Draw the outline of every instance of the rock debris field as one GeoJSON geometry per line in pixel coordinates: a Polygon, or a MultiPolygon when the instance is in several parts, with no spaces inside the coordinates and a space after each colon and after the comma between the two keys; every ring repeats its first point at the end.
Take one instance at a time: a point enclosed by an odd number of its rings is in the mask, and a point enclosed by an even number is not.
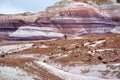
{"type": "Polygon", "coordinates": [[[0,49],[0,80],[119,80],[120,78],[120,35],[118,34],[105,34],[103,35],[91,35],[81,36],[76,38],[72,38],[68,37],[67,39],[62,39],[48,40],[28,41],[2,41],[3,38],[1,36],[0,49]]]}

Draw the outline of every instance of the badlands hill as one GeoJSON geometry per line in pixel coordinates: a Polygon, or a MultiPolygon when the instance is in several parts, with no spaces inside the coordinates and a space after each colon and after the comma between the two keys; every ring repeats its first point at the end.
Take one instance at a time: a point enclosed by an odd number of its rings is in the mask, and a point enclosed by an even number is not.
{"type": "Polygon", "coordinates": [[[27,12],[28,13],[17,14],[13,15],[11,14],[7,15],[3,14],[0,15],[0,80],[120,80],[120,4],[115,0],[62,0],[49,7],[43,12],[35,13],[35,14],[27,12]]]}
{"type": "Polygon", "coordinates": [[[52,6],[48,7],[45,11],[33,14],[28,12],[26,13],[18,14],[14,15],[10,14],[10,15],[1,14],[0,17],[0,35],[4,37],[5,36],[7,36],[7,40],[23,40],[27,38],[28,40],[33,38],[38,40],[39,39],[44,39],[57,38],[64,37],[62,36],[45,36],[46,32],[55,33],[59,33],[63,35],[72,36],[77,36],[87,34],[96,34],[115,33],[119,33],[120,28],[119,30],[120,22],[119,24],[120,18],[120,5],[118,2],[120,1],[112,0],[100,0],[102,1],[96,0],[61,0],[61,1],[56,3],[52,6]],[[25,33],[21,36],[19,36],[22,31],[23,32],[24,32],[23,26],[24,28],[25,26],[25,30],[29,30],[26,32],[30,33],[32,29],[30,28],[34,27],[36,29],[33,31],[38,31],[36,32],[40,33],[42,32],[44,34],[28,35],[26,38],[26,33],[25,33]],[[20,28],[18,27],[22,27],[22,29],[20,28]],[[20,31],[21,31],[21,32],[17,32],[20,31]],[[39,26],[39,30],[38,28],[39,26]]]}

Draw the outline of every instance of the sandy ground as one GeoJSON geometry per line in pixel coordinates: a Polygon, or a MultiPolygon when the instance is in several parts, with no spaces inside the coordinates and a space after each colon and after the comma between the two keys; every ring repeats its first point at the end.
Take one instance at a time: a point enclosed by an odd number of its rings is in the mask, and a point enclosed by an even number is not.
{"type": "Polygon", "coordinates": [[[61,39],[57,40],[37,41],[27,41],[23,42],[19,41],[14,42],[10,41],[2,41],[3,38],[0,38],[1,42],[0,43],[0,80],[22,80],[20,79],[27,80],[119,80],[120,78],[120,35],[118,34],[106,34],[104,35],[91,35],[83,36],[76,38],[68,38],[67,40],[61,39]],[[14,72],[11,71],[13,70],[14,72]]]}

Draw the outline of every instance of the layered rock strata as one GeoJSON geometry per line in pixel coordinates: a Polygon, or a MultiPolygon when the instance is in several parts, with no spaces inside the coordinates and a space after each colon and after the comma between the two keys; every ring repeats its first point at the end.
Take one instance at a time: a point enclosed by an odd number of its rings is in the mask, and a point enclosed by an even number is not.
{"type": "Polygon", "coordinates": [[[66,7],[65,7],[55,16],[51,19],[52,23],[58,27],[61,31],[62,32],[65,34],[71,34],[76,35],[76,34],[78,35],[86,33],[90,34],[91,33],[109,33],[112,28],[114,28],[114,27],[111,20],[108,19],[110,18],[104,17],[104,16],[100,14],[100,12],[96,10],[96,9],[89,5],[84,3],[75,3],[70,5],[66,7]],[[84,28],[84,32],[83,30],[84,28]]]}
{"type": "MultiPolygon", "coordinates": [[[[100,12],[104,15],[109,16],[107,17],[111,18],[112,21],[118,23],[120,22],[120,4],[118,3],[113,2],[110,2],[100,5],[100,12]]],[[[118,25],[118,24],[117,23],[117,25],[118,25]]],[[[120,24],[119,25],[120,27],[120,24]]]]}
{"type": "MultiPolygon", "coordinates": [[[[18,37],[11,35],[10,34],[15,31],[14,35],[19,30],[22,29],[18,27],[25,26],[37,26],[43,30],[39,30],[46,33],[45,31],[56,33],[61,33],[65,35],[76,36],[86,34],[96,34],[111,33],[112,32],[117,33],[115,32],[119,33],[119,30],[116,31],[117,28],[120,27],[120,22],[119,24],[120,19],[120,15],[119,11],[120,4],[115,0],[101,0],[103,1],[97,0],[60,0],[62,1],[58,2],[52,6],[49,7],[43,12],[33,14],[31,13],[27,13],[12,15],[7,15],[1,14],[0,17],[0,35],[4,36],[8,36],[9,35],[11,36],[9,37],[18,37]],[[84,2],[85,3],[80,3],[80,2],[84,2]],[[85,4],[86,3],[88,4],[85,4]]],[[[43,37],[35,35],[38,37],[38,36],[41,37],[40,39],[44,39],[43,37]]],[[[12,40],[14,38],[9,38],[12,40]]],[[[38,38],[33,37],[36,39],[38,39],[38,38]]],[[[44,38],[47,39],[48,38],[45,36],[46,38],[44,38]]],[[[28,36],[30,35],[31,37],[30,33],[28,36]]],[[[29,32],[29,29],[28,30],[29,32]]],[[[24,38],[24,35],[23,36],[24,38]]],[[[29,41],[29,38],[28,39],[29,41]]]]}
{"type": "Polygon", "coordinates": [[[43,40],[56,38],[63,37],[64,35],[65,34],[59,33],[58,34],[57,29],[54,29],[54,30],[51,28],[49,27],[48,29],[46,26],[46,28],[31,26],[21,26],[23,27],[19,27],[18,30],[17,30],[10,35],[6,40],[13,40],[17,41],[20,40],[18,41],[23,40],[41,40],[45,39],[43,40]]]}
{"type": "Polygon", "coordinates": [[[1,14],[0,17],[0,37],[1,35],[4,36],[8,36],[9,34],[10,33],[11,33],[17,30],[18,28],[18,27],[26,25],[29,25],[33,23],[33,21],[34,23],[36,19],[41,13],[34,14],[30,13],[24,13],[20,14],[6,14],[8,15],[1,14]]]}

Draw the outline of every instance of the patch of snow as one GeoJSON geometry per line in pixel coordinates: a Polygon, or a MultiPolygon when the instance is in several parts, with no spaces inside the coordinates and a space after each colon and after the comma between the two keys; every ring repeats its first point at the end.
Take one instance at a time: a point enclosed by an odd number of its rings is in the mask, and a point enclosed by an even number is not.
{"type": "Polygon", "coordinates": [[[39,48],[48,48],[48,46],[42,45],[43,46],[39,46],[39,48]]]}
{"type": "Polygon", "coordinates": [[[40,55],[38,54],[25,54],[19,55],[21,54],[17,54],[15,55],[10,56],[8,57],[19,58],[35,58],[40,55]]]}
{"type": "Polygon", "coordinates": [[[107,50],[111,51],[115,50],[112,48],[108,48],[110,49],[98,49],[95,51],[103,51],[107,50]]]}
{"type": "Polygon", "coordinates": [[[97,77],[101,77],[102,75],[103,74],[97,71],[91,71],[87,73],[85,73],[86,76],[90,76],[91,75],[97,77]]]}
{"type": "Polygon", "coordinates": [[[8,57],[17,58],[32,58],[42,61],[50,59],[49,58],[49,56],[45,55],[36,54],[32,53],[34,54],[29,54],[17,55],[19,54],[10,56],[8,57]]]}
{"type": "Polygon", "coordinates": [[[93,55],[93,57],[96,53],[95,54],[95,50],[93,51],[89,51],[86,53],[93,55]]]}
{"type": "Polygon", "coordinates": [[[71,47],[74,47],[78,44],[71,44],[71,47]]]}
{"type": "Polygon", "coordinates": [[[104,40],[100,40],[102,41],[96,41],[95,44],[89,45],[91,47],[96,47],[98,45],[103,43],[104,42],[106,41],[104,40]]]}
{"type": "Polygon", "coordinates": [[[75,74],[81,74],[81,70],[106,70],[106,65],[90,65],[92,66],[88,65],[86,66],[78,66],[70,67],[66,67],[69,69],[66,69],[67,71],[75,74]]]}
{"type": "Polygon", "coordinates": [[[115,63],[117,64],[112,64],[115,66],[120,66],[120,63],[115,63]]]}
{"type": "Polygon", "coordinates": [[[31,75],[29,75],[24,71],[18,68],[6,67],[1,67],[0,65],[0,80],[3,80],[1,79],[6,80],[35,80],[33,78],[35,77],[31,75]]]}
{"type": "Polygon", "coordinates": [[[37,46],[33,47],[35,48],[48,48],[48,46],[44,45],[39,45],[37,46]]]}
{"type": "Polygon", "coordinates": [[[68,54],[62,54],[60,53],[58,54],[53,55],[51,56],[56,58],[54,59],[60,59],[61,58],[68,57],[70,55],[68,54]]]}
{"type": "Polygon", "coordinates": [[[87,53],[92,55],[96,54],[96,50],[97,52],[108,51],[114,51],[116,49],[110,48],[106,49],[99,49],[91,51],[88,51],[87,53]]]}
{"type": "Polygon", "coordinates": [[[86,46],[90,44],[91,43],[88,42],[84,43],[84,46],[86,46]]]}
{"type": "Polygon", "coordinates": [[[111,64],[105,65],[107,64],[92,65],[82,65],[84,66],[80,65],[72,66],[67,66],[60,69],[62,69],[70,73],[75,74],[83,75],[87,76],[102,77],[109,78],[107,79],[111,80],[109,79],[114,80],[112,79],[117,80],[118,79],[117,75],[118,75],[120,71],[119,70],[120,63],[116,64],[111,64]],[[109,71],[109,73],[107,73],[107,75],[102,74],[102,72],[107,72],[105,71],[109,71]],[[116,72],[116,74],[114,73],[111,72],[116,72]]]}
{"type": "Polygon", "coordinates": [[[68,55],[69,54],[73,53],[73,51],[68,51],[68,55]]]}
{"type": "Polygon", "coordinates": [[[67,54],[63,54],[65,55],[62,55],[58,57],[57,58],[57,59],[66,57],[70,56],[67,54]]]}
{"type": "Polygon", "coordinates": [[[37,64],[47,70],[49,71],[47,72],[49,72],[56,75],[57,76],[63,79],[64,80],[106,80],[108,79],[103,79],[95,77],[85,76],[78,75],[66,72],[51,66],[43,62],[37,61],[35,61],[37,64]]]}
{"type": "Polygon", "coordinates": [[[16,45],[10,45],[4,46],[0,46],[0,54],[5,53],[9,53],[21,51],[32,47],[33,44],[20,44],[16,45]]]}
{"type": "Polygon", "coordinates": [[[49,59],[49,56],[45,55],[41,55],[41,56],[37,58],[38,60],[43,61],[49,59]]]}

